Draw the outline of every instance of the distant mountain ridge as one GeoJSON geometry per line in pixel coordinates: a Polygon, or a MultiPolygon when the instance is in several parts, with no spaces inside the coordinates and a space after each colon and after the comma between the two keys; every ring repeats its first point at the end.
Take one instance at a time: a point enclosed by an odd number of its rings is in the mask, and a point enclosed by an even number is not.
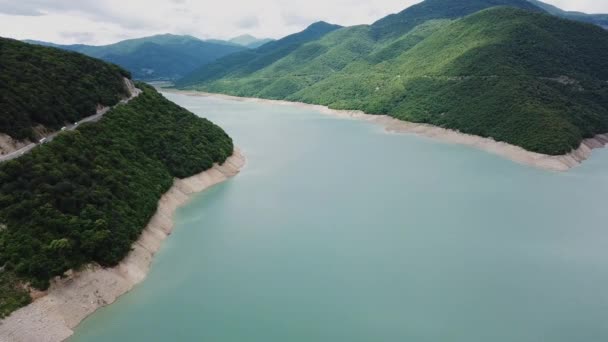
{"type": "Polygon", "coordinates": [[[589,14],[580,12],[572,11],[565,11],[555,6],[536,0],[528,0],[533,4],[551,14],[564,18],[579,21],[586,22],[598,25],[608,30],[608,14],[589,14]]]}
{"type": "Polygon", "coordinates": [[[243,75],[257,71],[266,67],[289,54],[304,44],[308,42],[316,40],[325,35],[342,27],[338,25],[331,24],[321,21],[311,25],[301,32],[290,35],[278,40],[267,43],[255,49],[244,51],[227,56],[200,68],[189,75],[179,80],[178,83],[183,86],[199,82],[202,79],[217,79],[230,74],[235,75],[243,75]]]}
{"type": "Polygon", "coordinates": [[[85,54],[89,56],[102,59],[119,65],[130,71],[135,79],[150,80],[173,80],[182,77],[196,69],[221,57],[237,52],[245,50],[245,47],[224,43],[203,41],[192,36],[166,34],[126,40],[113,44],[100,46],[93,46],[80,44],[70,45],[62,45],[44,42],[28,40],[27,42],[35,44],[49,46],[85,54]]]}

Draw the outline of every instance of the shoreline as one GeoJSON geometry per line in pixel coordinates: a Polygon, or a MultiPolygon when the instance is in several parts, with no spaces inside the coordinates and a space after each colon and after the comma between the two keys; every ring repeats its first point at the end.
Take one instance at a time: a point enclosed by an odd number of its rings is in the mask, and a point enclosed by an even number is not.
{"type": "Polygon", "coordinates": [[[211,168],[196,175],[183,179],[175,179],[172,187],[159,199],[157,210],[132,246],[132,250],[116,267],[104,268],[98,265],[88,265],[82,270],[69,274],[66,278],[53,280],[48,291],[28,305],[17,310],[0,322],[0,341],[27,342],[31,341],[57,342],[66,340],[73,335],[73,330],[79,323],[98,309],[111,304],[122,295],[128,292],[137,284],[143,281],[150,269],[153,257],[161,247],[163,242],[171,233],[174,227],[173,216],[176,210],[188,202],[193,194],[201,192],[238,174],[246,161],[240,150],[236,148],[234,152],[222,165],[216,164],[211,168]]]}
{"type": "Polygon", "coordinates": [[[375,115],[353,110],[337,110],[331,109],[326,106],[281,100],[274,100],[246,97],[241,97],[229,95],[196,91],[161,88],[161,91],[192,96],[213,97],[248,102],[266,103],[311,108],[327,115],[344,118],[348,118],[366,121],[381,125],[390,133],[415,134],[443,142],[469,146],[507,159],[517,163],[549,171],[564,172],[580,165],[586,160],[590,158],[594,149],[605,148],[608,144],[608,133],[596,135],[595,137],[583,140],[580,146],[567,154],[554,156],[528,151],[521,147],[504,142],[500,142],[490,138],[486,138],[427,124],[415,123],[401,120],[385,115],[375,115]]]}

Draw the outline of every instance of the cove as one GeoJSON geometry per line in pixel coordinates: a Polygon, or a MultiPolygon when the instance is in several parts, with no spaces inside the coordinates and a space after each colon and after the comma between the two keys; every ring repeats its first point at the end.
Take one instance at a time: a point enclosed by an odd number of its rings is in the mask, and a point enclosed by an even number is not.
{"type": "Polygon", "coordinates": [[[518,164],[469,147],[447,144],[414,135],[384,133],[382,127],[360,121],[336,118],[303,108],[165,93],[169,99],[225,128],[248,158],[241,175],[200,194],[177,212],[175,230],[156,257],[147,279],[115,303],[100,310],[84,321],[69,341],[187,341],[234,342],[385,341],[565,341],[608,341],[608,212],[605,200],[608,189],[608,150],[597,150],[589,161],[566,173],[553,173],[518,164]]]}

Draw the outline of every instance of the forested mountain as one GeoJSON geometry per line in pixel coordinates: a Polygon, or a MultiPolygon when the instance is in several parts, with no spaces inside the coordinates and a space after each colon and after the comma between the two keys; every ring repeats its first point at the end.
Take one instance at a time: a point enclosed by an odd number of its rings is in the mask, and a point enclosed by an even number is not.
{"type": "Polygon", "coordinates": [[[410,7],[397,14],[393,14],[379,20],[372,24],[372,31],[375,37],[380,39],[397,37],[407,32],[418,25],[432,19],[453,19],[460,18],[487,8],[498,6],[507,6],[534,11],[540,11],[542,10],[526,0],[426,0],[410,7]]]}
{"type": "Polygon", "coordinates": [[[116,265],[130,250],[131,246],[156,210],[158,200],[171,186],[175,177],[187,177],[210,168],[214,162],[223,162],[233,151],[232,141],[221,128],[168,101],[151,87],[139,84],[146,91],[127,104],[116,107],[96,124],[84,124],[77,130],[63,133],[52,141],[15,160],[0,164],[0,282],[0,317],[29,302],[29,297],[20,285],[27,282],[43,290],[51,277],[63,274],[66,270],[94,262],[107,266],[116,265]]]}
{"type": "Polygon", "coordinates": [[[428,123],[519,145],[529,150],[553,155],[565,153],[578,146],[583,139],[608,130],[608,32],[596,26],[562,19],[548,14],[524,1],[492,0],[428,0],[396,15],[387,17],[370,26],[359,26],[340,29],[305,44],[269,65],[249,72],[229,73],[218,79],[211,68],[177,84],[186,88],[236,95],[288,100],[327,105],[339,109],[356,109],[378,114],[387,114],[408,121],[428,123]],[[456,17],[478,9],[509,1],[513,6],[488,8],[461,18],[456,17]]]}
{"type": "Polygon", "coordinates": [[[0,132],[8,135],[17,140],[29,139],[33,140],[37,138],[33,128],[40,125],[52,130],[60,128],[67,122],[71,123],[94,114],[98,105],[111,106],[129,95],[123,79],[130,76],[128,72],[116,66],[79,54],[48,47],[36,46],[10,39],[0,38],[0,132]]]}
{"type": "MultiPolygon", "coordinates": [[[[0,318],[31,301],[25,285],[45,289],[52,277],[92,262],[107,266],[116,265],[130,250],[131,246],[156,210],[160,196],[171,187],[174,178],[194,175],[210,168],[214,162],[222,163],[233,151],[233,141],[222,129],[167,100],[152,88],[140,82],[138,87],[145,92],[125,104],[116,105],[96,123],[82,123],[76,130],[59,133],[51,142],[40,145],[16,159],[0,163],[0,318]]],[[[129,93],[124,80],[129,74],[117,66],[73,52],[33,45],[9,39],[0,39],[0,120],[4,132],[26,136],[34,124],[56,125],[91,113],[98,103],[112,105],[129,93]]]]}
{"type": "MultiPolygon", "coordinates": [[[[310,76],[305,83],[310,84],[340,69],[353,60],[370,53],[388,42],[392,42],[420,24],[433,20],[441,20],[458,18],[485,8],[501,5],[508,5],[538,11],[542,11],[526,0],[426,0],[399,13],[387,16],[371,25],[363,25],[344,28],[326,36],[324,34],[316,37],[307,33],[311,28],[322,23],[316,24],[302,32],[266,45],[262,52],[264,56],[272,52],[272,59],[264,58],[264,63],[249,62],[254,56],[255,51],[247,51],[222,58],[181,79],[176,83],[178,87],[184,87],[205,84],[217,79],[240,78],[259,71],[261,76],[257,80],[264,84],[261,79],[277,78],[276,72],[283,74],[294,68],[302,71],[298,74],[310,76]],[[274,52],[286,45],[282,42],[296,36],[307,36],[297,44],[289,44],[292,48],[279,54],[274,52]],[[299,48],[304,43],[311,43],[299,48]],[[254,68],[248,65],[254,63],[254,68]],[[294,50],[293,54],[286,56],[294,50]]],[[[407,40],[395,44],[390,48],[398,50],[400,44],[408,45],[419,37],[412,35],[407,40]]],[[[426,27],[419,30],[418,34],[426,35],[432,26],[427,23],[426,27]]],[[[257,84],[250,82],[248,86],[258,88],[257,84]]],[[[340,27],[332,27],[327,33],[337,30],[340,27]]]]}
{"type": "Polygon", "coordinates": [[[218,42],[203,41],[194,37],[167,34],[122,41],[114,44],[102,46],[92,46],[79,44],[75,45],[60,45],[36,41],[26,41],[31,43],[51,46],[81,53],[120,65],[131,72],[136,79],[147,80],[171,80],[179,78],[208,63],[229,54],[245,50],[246,48],[238,45],[218,42]]]}
{"type": "Polygon", "coordinates": [[[269,42],[274,41],[273,39],[267,38],[257,38],[253,36],[249,35],[242,35],[237,37],[236,37],[229,40],[229,42],[235,44],[247,47],[253,49],[261,46],[269,42]]]}
{"type": "Polygon", "coordinates": [[[555,6],[536,0],[528,0],[533,4],[542,9],[552,14],[563,18],[595,24],[601,26],[606,29],[608,29],[608,14],[589,14],[580,12],[572,11],[565,11],[555,6]]]}
{"type": "Polygon", "coordinates": [[[330,32],[337,30],[342,27],[322,22],[317,22],[300,32],[266,44],[258,48],[237,53],[230,55],[204,66],[178,81],[181,86],[198,83],[202,80],[208,80],[217,79],[230,75],[246,75],[264,68],[270,65],[293,52],[305,43],[316,40],[330,32]]]}

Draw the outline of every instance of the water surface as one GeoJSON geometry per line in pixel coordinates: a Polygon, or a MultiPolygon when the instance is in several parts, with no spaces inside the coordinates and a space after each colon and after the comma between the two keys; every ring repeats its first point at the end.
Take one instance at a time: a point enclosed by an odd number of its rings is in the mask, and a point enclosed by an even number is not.
{"type": "Polygon", "coordinates": [[[583,166],[566,173],[555,173],[529,168],[468,147],[447,144],[412,135],[385,134],[381,127],[369,123],[326,116],[312,109],[172,94],[164,96],[225,128],[249,159],[240,176],[196,196],[192,202],[178,211],[175,231],[157,255],[147,280],[109,307],[101,309],[80,325],[71,341],[345,342],[413,341],[576,342],[608,341],[608,188],[608,150],[599,150],[583,166]]]}

